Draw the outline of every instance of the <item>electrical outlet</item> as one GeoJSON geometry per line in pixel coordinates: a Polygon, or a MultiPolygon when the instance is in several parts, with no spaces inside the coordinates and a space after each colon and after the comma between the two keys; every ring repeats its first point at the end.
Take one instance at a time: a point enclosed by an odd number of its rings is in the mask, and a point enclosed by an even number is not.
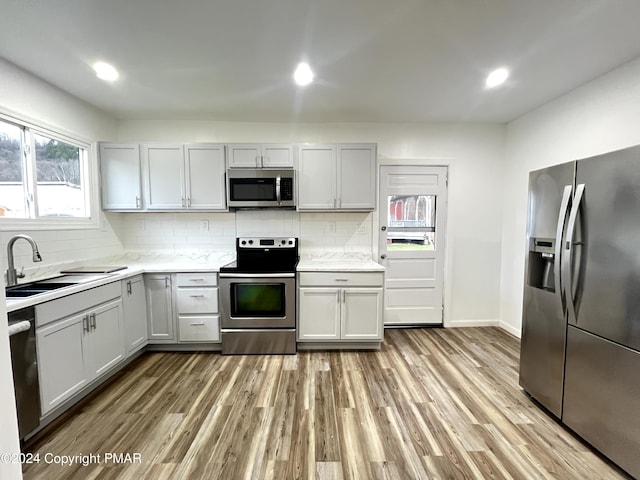
{"type": "Polygon", "coordinates": [[[200,220],[199,226],[199,230],[202,231],[209,231],[209,221],[207,220],[200,220]]]}
{"type": "Polygon", "coordinates": [[[365,224],[360,224],[357,228],[355,233],[357,234],[355,235],[367,235],[368,233],[367,225],[365,224]]]}

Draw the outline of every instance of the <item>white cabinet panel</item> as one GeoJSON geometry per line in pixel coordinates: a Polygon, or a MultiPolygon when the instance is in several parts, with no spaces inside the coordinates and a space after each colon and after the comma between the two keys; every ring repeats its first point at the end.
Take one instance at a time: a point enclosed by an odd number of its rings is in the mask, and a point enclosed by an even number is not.
{"type": "Polygon", "coordinates": [[[346,340],[365,340],[378,341],[382,339],[383,335],[382,306],[383,292],[382,288],[374,289],[354,288],[343,290],[341,337],[346,340]]]}
{"type": "Polygon", "coordinates": [[[335,341],[340,340],[340,296],[341,290],[336,288],[299,288],[299,294],[298,298],[299,306],[298,337],[299,341],[335,341]]]}
{"type": "Polygon", "coordinates": [[[126,354],[130,354],[144,347],[147,343],[147,311],[145,289],[142,274],[130,279],[122,281],[122,292],[126,354]]]}
{"type": "Polygon", "coordinates": [[[146,170],[146,203],[147,209],[154,210],[179,209],[185,207],[185,201],[183,169],[183,145],[144,145],[143,154],[146,170]]]}
{"type": "Polygon", "coordinates": [[[300,272],[299,277],[298,341],[303,342],[380,342],[383,338],[383,321],[382,316],[384,275],[380,272],[300,272]]]}
{"type": "Polygon", "coordinates": [[[228,164],[229,168],[294,168],[293,149],[292,144],[228,144],[228,164]]]}
{"type": "Polygon", "coordinates": [[[121,300],[117,300],[99,307],[94,310],[89,314],[90,334],[85,336],[87,347],[88,365],[90,378],[96,378],[124,359],[125,351],[123,331],[122,304],[121,300]]]}
{"type": "Polygon", "coordinates": [[[375,190],[376,174],[376,151],[375,146],[367,145],[352,145],[348,146],[338,146],[338,192],[339,197],[337,202],[338,208],[352,210],[374,210],[376,202],[375,190]]]}
{"type": "Polygon", "coordinates": [[[107,210],[138,210],[142,208],[141,187],[141,167],[139,146],[135,144],[117,144],[101,143],[100,148],[100,162],[102,197],[102,209],[107,210]]]}
{"type": "Polygon", "coordinates": [[[375,191],[376,187],[376,146],[372,144],[346,144],[342,145],[300,145],[298,155],[299,176],[298,181],[298,210],[326,210],[367,211],[374,210],[376,205],[375,191]]]}
{"type": "Polygon", "coordinates": [[[87,334],[86,314],[80,314],[52,324],[37,330],[36,334],[42,413],[45,414],[79,391],[90,381],[85,366],[83,346],[83,336],[87,334]]]}
{"type": "Polygon", "coordinates": [[[207,144],[191,144],[184,147],[185,162],[186,162],[184,175],[186,182],[186,206],[190,209],[226,210],[226,194],[225,177],[226,171],[223,145],[207,144]]]}
{"type": "Polygon", "coordinates": [[[220,328],[218,315],[191,315],[189,316],[178,316],[179,330],[179,342],[220,342],[220,328]]]}
{"type": "Polygon", "coordinates": [[[328,210],[336,208],[336,148],[332,146],[301,146],[299,150],[298,163],[299,168],[298,183],[298,210],[328,210]]]}
{"type": "Polygon", "coordinates": [[[149,343],[171,343],[175,341],[172,299],[171,278],[169,274],[145,274],[145,284],[147,304],[149,343]]]}
{"type": "Polygon", "coordinates": [[[123,360],[125,351],[122,315],[122,302],[119,298],[93,308],[54,322],[36,330],[36,336],[43,415],[47,413],[83,389],[86,385],[106,372],[123,360]]]}
{"type": "Polygon", "coordinates": [[[218,311],[218,288],[185,288],[177,288],[177,303],[179,315],[180,314],[214,313],[218,311]]]}

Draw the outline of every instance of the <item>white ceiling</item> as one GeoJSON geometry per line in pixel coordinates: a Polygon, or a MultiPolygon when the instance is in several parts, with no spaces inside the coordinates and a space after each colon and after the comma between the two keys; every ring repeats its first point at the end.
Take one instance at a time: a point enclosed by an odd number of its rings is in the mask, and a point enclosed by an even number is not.
{"type": "Polygon", "coordinates": [[[182,118],[236,121],[375,122],[507,122],[640,55],[640,0],[11,0],[2,0],[0,7],[0,56],[45,80],[119,118],[182,118]],[[304,89],[294,86],[290,75],[300,60],[307,60],[316,72],[317,82],[304,89]],[[506,64],[513,72],[503,89],[485,91],[484,79],[489,70],[506,64]],[[97,60],[109,61],[121,71],[121,78],[112,85],[95,78],[90,66],[97,60]]]}

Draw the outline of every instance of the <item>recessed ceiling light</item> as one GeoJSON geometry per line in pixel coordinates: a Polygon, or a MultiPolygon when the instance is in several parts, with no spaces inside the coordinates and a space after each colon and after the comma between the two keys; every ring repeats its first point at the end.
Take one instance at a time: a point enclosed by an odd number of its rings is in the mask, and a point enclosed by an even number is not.
{"type": "Polygon", "coordinates": [[[97,77],[103,80],[108,81],[114,81],[118,79],[119,75],[118,71],[111,65],[107,63],[103,62],[98,62],[93,65],[93,67],[97,77]]]}
{"type": "Polygon", "coordinates": [[[308,64],[303,62],[303,63],[298,64],[293,76],[295,81],[298,85],[303,86],[307,85],[313,82],[314,76],[313,72],[308,64]]]}
{"type": "Polygon", "coordinates": [[[498,68],[490,73],[487,77],[485,85],[486,85],[486,88],[494,88],[504,83],[509,75],[509,71],[505,68],[498,68]]]}

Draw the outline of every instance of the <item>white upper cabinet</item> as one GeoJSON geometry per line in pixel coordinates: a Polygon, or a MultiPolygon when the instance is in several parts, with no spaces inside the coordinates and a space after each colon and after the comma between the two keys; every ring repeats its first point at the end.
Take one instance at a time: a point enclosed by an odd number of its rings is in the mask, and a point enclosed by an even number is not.
{"type": "Polygon", "coordinates": [[[162,210],[186,208],[186,196],[184,190],[184,153],[182,145],[144,145],[143,150],[143,157],[145,169],[145,178],[146,208],[152,210],[162,210]]]}
{"type": "Polygon", "coordinates": [[[100,152],[100,162],[102,193],[102,209],[107,210],[142,210],[141,185],[141,171],[140,152],[138,144],[123,144],[101,143],[99,148],[100,152]]]}
{"type": "Polygon", "coordinates": [[[228,144],[228,168],[294,168],[293,146],[290,144],[228,144]]]}
{"type": "Polygon", "coordinates": [[[374,210],[376,203],[375,193],[376,177],[376,144],[345,144],[343,145],[300,145],[298,155],[299,174],[298,179],[298,210],[330,210],[363,211],[374,210]]]}
{"type": "Polygon", "coordinates": [[[330,210],[336,208],[336,147],[328,145],[315,145],[313,146],[303,146],[299,147],[298,164],[299,169],[298,180],[298,210],[330,210]]]}
{"type": "Polygon", "coordinates": [[[225,174],[226,174],[224,151],[224,146],[216,144],[192,144],[184,146],[185,164],[185,177],[186,201],[188,209],[225,210],[226,206],[225,174]]]}
{"type": "Polygon", "coordinates": [[[339,145],[337,153],[338,164],[337,171],[338,196],[336,204],[339,209],[354,210],[374,210],[376,202],[375,188],[376,182],[376,148],[372,145],[339,145]]]}
{"type": "Polygon", "coordinates": [[[187,209],[226,210],[224,145],[215,144],[178,144],[174,145],[144,145],[143,156],[145,175],[146,208],[150,210],[176,210],[187,209]]]}

